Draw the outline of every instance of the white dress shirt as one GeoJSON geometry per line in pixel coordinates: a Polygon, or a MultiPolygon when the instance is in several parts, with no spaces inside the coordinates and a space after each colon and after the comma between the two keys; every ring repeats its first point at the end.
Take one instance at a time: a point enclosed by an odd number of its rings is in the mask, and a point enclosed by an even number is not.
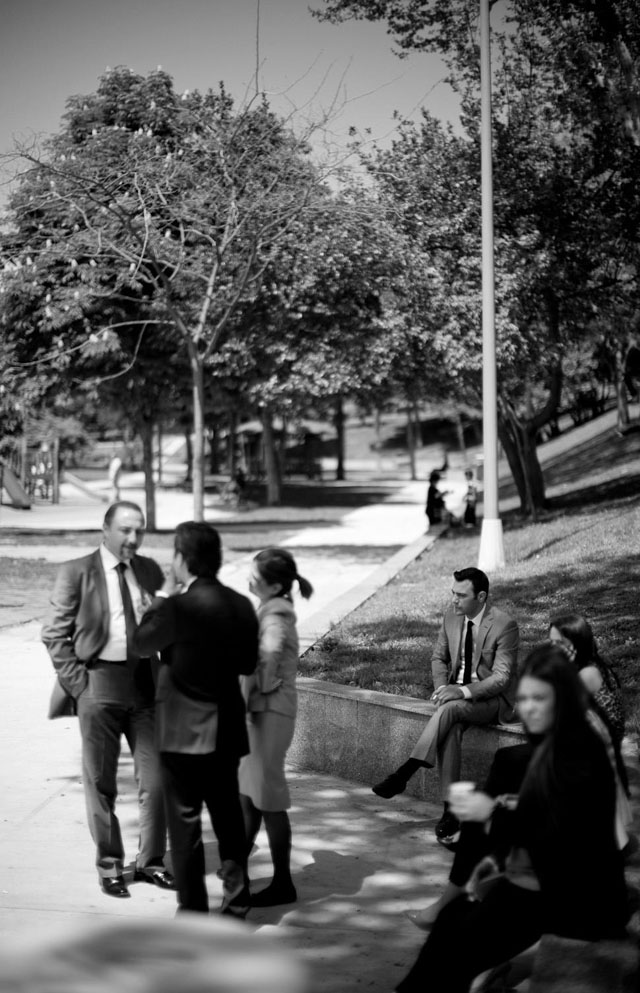
{"type": "MultiPolygon", "coordinates": [[[[120,560],[102,544],[99,549],[105,576],[110,615],[108,640],[100,651],[100,658],[106,661],[121,662],[127,660],[127,646],[124,610],[117,571],[117,567],[120,560]]],[[[124,576],[130,591],[136,619],[138,622],[143,611],[142,600],[142,595],[131,566],[127,564],[124,576]]]]}
{"type": "MultiPolygon", "coordinates": [[[[467,685],[463,684],[465,663],[464,652],[468,621],[471,620],[472,628],[473,650],[473,659],[475,656],[477,641],[478,629],[484,615],[486,603],[479,613],[471,619],[465,617],[462,631],[462,635],[459,652],[459,665],[455,683],[459,685],[466,699],[471,699],[472,695],[467,685]]],[[[471,680],[473,682],[478,680],[476,667],[472,665],[471,680]]]]}

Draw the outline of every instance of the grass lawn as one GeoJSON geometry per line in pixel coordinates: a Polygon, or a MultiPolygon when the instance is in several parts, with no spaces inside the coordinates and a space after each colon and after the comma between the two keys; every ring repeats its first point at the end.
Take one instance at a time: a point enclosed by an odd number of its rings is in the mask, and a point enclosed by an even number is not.
{"type": "MultiPolygon", "coordinates": [[[[578,499],[575,485],[538,524],[523,522],[514,514],[503,520],[506,568],[492,579],[491,600],[518,620],[521,634],[521,659],[537,641],[545,638],[550,614],[566,610],[584,614],[592,624],[603,656],[614,665],[623,686],[628,704],[628,729],[640,731],[640,684],[638,614],[638,592],[640,588],[640,564],[637,547],[640,524],[640,498],[637,482],[630,496],[628,475],[617,488],[609,483],[602,491],[591,485],[588,472],[582,477],[583,499],[578,499]]],[[[302,675],[385,692],[428,698],[432,689],[430,653],[436,639],[442,613],[448,603],[453,570],[477,563],[479,537],[464,530],[452,529],[390,583],[337,626],[301,660],[300,671],[302,675]]],[[[558,469],[565,477],[568,471],[566,458],[558,469]]]]}

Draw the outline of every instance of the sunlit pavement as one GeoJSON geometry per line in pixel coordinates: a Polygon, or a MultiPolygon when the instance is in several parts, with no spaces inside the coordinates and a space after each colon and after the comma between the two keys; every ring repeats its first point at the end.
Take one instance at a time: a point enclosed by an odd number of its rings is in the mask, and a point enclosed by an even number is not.
{"type": "MultiPolygon", "coordinates": [[[[339,993],[359,989],[389,992],[420,945],[420,934],[401,912],[406,908],[422,906],[444,880],[450,856],[433,840],[433,827],[439,809],[411,800],[381,801],[366,788],[329,777],[292,769],[293,872],[300,899],[296,905],[251,911],[246,926],[261,929],[287,925],[289,942],[312,964],[313,990],[339,993]]],[[[87,915],[168,918],[175,914],[175,895],[144,884],[133,884],[131,900],[117,901],[100,893],[93,863],[93,849],[86,824],[80,770],[79,736],[76,719],[44,720],[52,678],[48,660],[39,640],[39,626],[34,623],[2,632],[3,749],[0,783],[3,798],[0,843],[3,851],[0,891],[0,928],[4,936],[29,931],[33,933],[64,919],[70,926],[87,915]]],[[[137,835],[136,798],[130,757],[126,753],[121,760],[119,810],[128,858],[135,856],[137,835]]],[[[257,889],[270,877],[270,866],[266,837],[261,834],[249,868],[257,889]]],[[[208,881],[214,909],[220,902],[216,849],[209,828],[207,832],[208,881]]]]}
{"type": "MultiPolygon", "coordinates": [[[[291,770],[294,880],[300,897],[294,905],[252,911],[244,926],[279,935],[309,963],[313,993],[344,993],[360,990],[391,991],[421,945],[422,936],[403,914],[403,909],[421,907],[445,881],[450,855],[433,840],[433,828],[439,809],[412,799],[379,800],[367,787],[300,770],[291,770]]],[[[0,930],[5,936],[40,931],[55,923],[118,916],[166,918],[175,914],[175,895],[141,883],[131,886],[132,900],[120,901],[104,896],[98,887],[93,848],[86,824],[80,769],[80,745],[76,719],[45,720],[52,676],[49,659],[39,639],[40,618],[0,630],[0,682],[4,705],[0,773],[2,803],[0,838],[3,854],[0,887],[0,930]]],[[[297,557],[299,571],[313,582],[317,592],[309,603],[295,602],[302,626],[378,569],[386,546],[410,545],[424,533],[424,483],[408,484],[388,502],[350,512],[334,527],[306,528],[287,540],[297,557]]],[[[104,509],[91,500],[80,509],[62,508],[55,519],[37,510],[28,523],[43,528],[43,543],[36,546],[2,545],[2,553],[60,561],[92,549],[46,543],[47,528],[95,527],[104,509]]],[[[137,835],[137,807],[131,760],[126,748],[121,761],[119,811],[128,857],[135,857],[137,835]]],[[[256,888],[270,877],[267,837],[261,834],[249,868],[256,888]]],[[[220,901],[216,846],[207,829],[208,882],[214,909],[220,901]]],[[[244,591],[251,553],[225,565],[222,579],[244,591]]],[[[152,535],[144,548],[166,567],[170,559],[169,549],[154,548],[152,535]]],[[[186,507],[173,507],[178,521],[190,517],[186,507]]],[[[1,523],[7,525],[5,507],[1,523]]]]}
{"type": "MultiPolygon", "coordinates": [[[[434,841],[433,829],[441,808],[402,796],[386,802],[373,795],[368,787],[292,768],[293,873],[300,899],[293,905],[251,911],[245,925],[285,941],[310,967],[312,993],[390,993],[415,957],[424,937],[405,917],[403,910],[420,908],[436,896],[447,877],[452,856],[434,841]]],[[[0,738],[0,843],[3,853],[0,874],[0,932],[6,937],[37,933],[62,922],[72,930],[81,920],[120,917],[167,919],[175,914],[175,895],[141,883],[131,885],[132,900],[119,901],[101,894],[93,864],[94,854],[85,819],[77,722],[73,718],[49,722],[45,718],[52,681],[51,665],[39,638],[40,621],[27,616],[25,623],[0,629],[0,683],[4,716],[0,738]]],[[[285,539],[298,558],[299,571],[314,583],[317,593],[308,605],[296,600],[301,629],[314,629],[314,617],[324,619],[328,610],[380,568],[380,556],[386,546],[419,544],[424,531],[424,483],[409,484],[382,504],[350,512],[338,525],[300,531],[285,539]]],[[[119,810],[128,858],[136,855],[137,805],[130,757],[126,748],[121,761],[119,810]]],[[[80,546],[46,545],[46,529],[64,527],[58,514],[57,522],[42,520],[42,546],[1,545],[0,552],[58,561],[84,553],[80,546]]],[[[249,865],[256,890],[271,876],[267,840],[262,832],[249,865]]],[[[221,899],[216,846],[207,827],[207,877],[213,909],[221,899]]],[[[221,578],[241,590],[245,590],[251,552],[228,563],[221,578]]],[[[103,510],[91,500],[85,509],[69,513],[69,527],[77,528],[84,513],[87,529],[95,528],[103,510]]],[[[170,550],[153,546],[151,534],[144,549],[168,566],[170,550]]],[[[632,782],[638,830],[640,777],[635,773],[632,782]]],[[[172,510],[180,521],[192,515],[181,504],[172,510]]]]}

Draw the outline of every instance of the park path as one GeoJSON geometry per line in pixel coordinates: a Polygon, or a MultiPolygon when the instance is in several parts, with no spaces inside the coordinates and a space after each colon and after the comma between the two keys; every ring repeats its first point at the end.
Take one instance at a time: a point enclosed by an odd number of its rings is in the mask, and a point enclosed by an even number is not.
{"type": "MultiPolygon", "coordinates": [[[[252,911],[246,926],[285,940],[310,967],[312,993],[354,993],[364,988],[374,993],[389,993],[419,949],[423,937],[403,915],[403,909],[421,906],[446,878],[450,856],[433,839],[432,828],[440,810],[407,797],[389,806],[361,785],[297,769],[291,769],[294,878],[300,895],[297,905],[252,911]]],[[[105,920],[112,917],[166,919],[175,914],[175,895],[142,884],[132,886],[132,900],[118,901],[105,897],[98,889],[83,802],[77,722],[72,718],[48,722],[45,717],[52,678],[50,663],[39,638],[41,618],[27,611],[23,622],[0,629],[0,684],[5,716],[0,733],[0,848],[0,933],[9,943],[12,937],[44,932],[60,925],[73,929],[88,919],[105,920]]],[[[302,635],[340,618],[341,608],[353,609],[352,593],[377,576],[385,582],[384,563],[389,550],[410,546],[415,554],[434,539],[424,536],[424,483],[404,485],[387,501],[347,513],[339,523],[303,528],[284,539],[297,557],[299,571],[310,578],[317,589],[311,602],[296,601],[302,635]]],[[[48,515],[29,517],[30,529],[42,520],[43,542],[35,545],[1,542],[0,555],[26,557],[51,562],[82,554],[84,547],[46,543],[46,529],[55,527],[48,515]]],[[[136,848],[136,802],[131,759],[125,747],[121,763],[119,809],[127,853],[132,857],[136,848]]],[[[251,552],[225,565],[223,580],[245,592],[251,552]]],[[[270,864],[265,836],[261,835],[250,869],[257,886],[268,877],[270,864]]],[[[214,846],[209,832],[206,845],[212,906],[220,900],[214,846]]],[[[91,503],[68,514],[75,530],[85,519],[93,529],[101,507],[91,503]]],[[[168,548],[154,548],[151,535],[144,548],[166,566],[171,556],[168,548]]],[[[189,515],[174,507],[179,520],[189,515]]]]}

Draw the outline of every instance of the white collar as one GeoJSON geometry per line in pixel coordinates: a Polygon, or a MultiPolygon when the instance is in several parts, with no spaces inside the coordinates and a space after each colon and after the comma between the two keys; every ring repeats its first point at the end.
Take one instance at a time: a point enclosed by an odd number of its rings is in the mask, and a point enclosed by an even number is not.
{"type": "MultiPolygon", "coordinates": [[[[113,569],[117,568],[121,560],[116,557],[106,546],[103,542],[100,546],[99,550],[103,566],[105,570],[113,569]]],[[[128,566],[131,563],[124,563],[128,566]]]]}
{"type": "Polygon", "coordinates": [[[486,601],[480,612],[472,618],[465,618],[465,622],[471,620],[473,626],[477,629],[480,625],[485,613],[487,605],[486,601]]]}

